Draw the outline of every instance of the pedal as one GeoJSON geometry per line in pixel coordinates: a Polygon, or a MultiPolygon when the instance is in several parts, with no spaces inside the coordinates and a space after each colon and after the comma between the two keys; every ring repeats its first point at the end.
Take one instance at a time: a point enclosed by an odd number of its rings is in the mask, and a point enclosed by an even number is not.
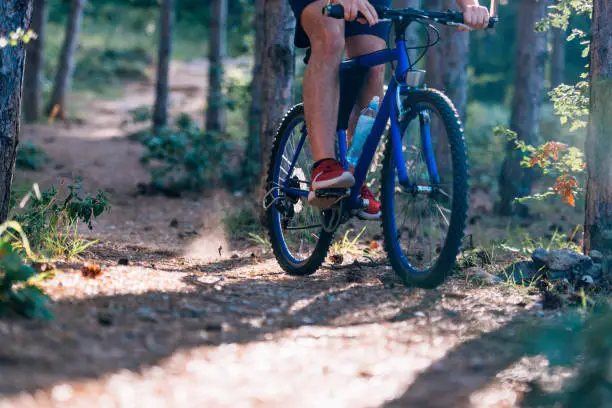
{"type": "Polygon", "coordinates": [[[321,198],[330,198],[341,199],[349,196],[351,190],[343,188],[340,189],[336,188],[326,188],[322,189],[317,189],[315,192],[316,197],[321,198]]]}

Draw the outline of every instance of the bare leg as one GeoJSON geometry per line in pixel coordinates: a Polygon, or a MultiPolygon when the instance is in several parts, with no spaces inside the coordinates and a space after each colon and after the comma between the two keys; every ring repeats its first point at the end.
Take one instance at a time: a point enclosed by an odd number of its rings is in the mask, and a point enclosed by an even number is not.
{"type": "MultiPolygon", "coordinates": [[[[378,95],[382,102],[385,65],[380,65],[371,68],[365,82],[364,88],[357,103],[353,109],[349,122],[348,137],[349,145],[356,126],[360,111],[369,103],[374,96],[378,95]]],[[[347,38],[346,45],[347,57],[351,58],[381,50],[386,48],[386,42],[381,38],[371,35],[360,35],[347,38]]]]}
{"type": "Polygon", "coordinates": [[[305,112],[305,116],[313,158],[316,161],[326,158],[335,158],[335,138],[337,122],[339,99],[339,68],[345,44],[344,39],[344,21],[323,17],[320,9],[326,4],[328,0],[319,0],[305,8],[301,16],[301,23],[310,40],[312,53],[304,77],[303,89],[305,112]]]}

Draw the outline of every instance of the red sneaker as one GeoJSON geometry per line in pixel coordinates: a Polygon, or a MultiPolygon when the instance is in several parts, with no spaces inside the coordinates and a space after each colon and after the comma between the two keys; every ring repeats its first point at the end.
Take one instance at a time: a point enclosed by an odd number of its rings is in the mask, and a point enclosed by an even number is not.
{"type": "Polygon", "coordinates": [[[382,214],[380,209],[381,205],[379,201],[377,201],[374,195],[368,187],[364,183],[360,190],[360,194],[366,205],[365,208],[360,211],[358,215],[361,218],[367,220],[376,220],[380,219],[382,214]]]}
{"type": "Polygon", "coordinates": [[[331,159],[327,159],[318,164],[313,170],[312,174],[310,190],[308,201],[311,205],[324,208],[332,205],[338,200],[334,198],[326,198],[316,197],[315,191],[319,189],[339,189],[352,187],[355,182],[353,175],[349,171],[344,169],[337,160],[331,159]]]}

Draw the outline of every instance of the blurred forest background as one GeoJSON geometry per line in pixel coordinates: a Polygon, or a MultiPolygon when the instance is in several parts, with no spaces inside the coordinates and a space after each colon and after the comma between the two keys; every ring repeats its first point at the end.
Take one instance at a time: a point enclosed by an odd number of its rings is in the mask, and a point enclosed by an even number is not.
{"type": "MultiPolygon", "coordinates": [[[[0,187],[0,218],[9,222],[1,225],[0,315],[57,318],[76,334],[85,331],[74,309],[94,308],[97,328],[123,324],[120,316],[149,324],[172,318],[211,317],[193,305],[206,299],[184,296],[185,287],[214,296],[222,285],[225,297],[214,304],[251,299],[263,320],[243,329],[245,313],[218,309],[224,320],[197,328],[211,337],[176,341],[163,353],[156,342],[146,337],[143,354],[156,363],[179,348],[250,340],[286,327],[268,311],[277,306],[258,296],[251,284],[276,297],[280,287],[298,296],[328,297],[356,324],[363,322],[355,305],[375,292],[400,311],[392,318],[377,301],[366,304],[382,325],[421,317],[403,311],[412,300],[417,311],[428,297],[389,282],[378,225],[346,224],[332,248],[328,270],[369,258],[375,268],[335,276],[323,271],[322,287],[281,279],[270,264],[270,244],[259,222],[263,174],[275,128],[289,107],[301,101],[305,51],[293,47],[294,18],[286,0],[34,0],[22,11],[10,0],[0,8],[8,17],[0,22],[0,48],[5,66],[24,70],[23,83],[0,75],[0,95],[10,108],[3,113],[0,131],[12,143],[2,148],[4,185],[0,187]],[[171,280],[181,312],[175,316],[154,306],[171,280]],[[116,270],[135,272],[125,279],[137,288],[106,286],[116,270]],[[244,284],[231,285],[222,278],[204,284],[197,279],[222,272],[244,284]],[[146,273],[156,301],[141,295],[142,273],[146,273]],[[249,331],[249,336],[222,337],[230,325],[249,331]],[[180,283],[167,278],[169,270],[188,273],[180,283]],[[65,271],[74,271],[87,282],[75,284],[65,271]],[[129,299],[112,297],[124,290],[129,299]],[[49,295],[58,305],[48,308],[49,295]],[[80,299],[91,292],[93,301],[80,299]],[[244,273],[245,264],[257,268],[244,273]]],[[[610,78],[612,68],[593,55],[589,45],[603,48],[611,35],[609,0],[594,0],[602,15],[592,27],[593,2],[581,0],[519,0],[500,5],[497,28],[463,34],[449,27],[440,28],[441,40],[418,64],[427,71],[427,84],[448,94],[462,117],[470,160],[471,194],[467,236],[450,286],[485,300],[494,290],[519,296],[521,300],[488,316],[505,337],[513,326],[503,313],[529,316],[529,321],[556,313],[557,324],[543,330],[518,355],[547,354],[552,365],[575,365],[586,373],[563,395],[543,390],[531,383],[525,401],[562,401],[570,407],[593,397],[586,406],[603,406],[610,389],[609,365],[612,347],[606,339],[611,314],[594,314],[607,304],[611,286],[607,258],[612,255],[609,177],[604,176],[610,138],[605,111],[610,86],[592,87],[593,78],[610,78]],[[559,279],[523,281],[522,268],[535,265],[537,249],[567,251],[572,266],[588,264],[588,271],[576,278],[575,268],[559,279]],[[597,120],[589,125],[589,106],[596,106],[597,120]],[[599,70],[589,77],[594,60],[599,70]],[[587,165],[594,176],[586,180],[587,165]]],[[[11,394],[56,384],[52,368],[30,381],[27,369],[11,378],[0,370],[0,392],[11,394]]],[[[96,354],[97,364],[81,369],[96,378],[107,372],[106,357],[114,369],[140,367],[146,359],[126,355],[131,346],[111,357],[96,354]]],[[[333,325],[345,315],[316,307],[295,325],[333,325]]],[[[457,8],[453,0],[394,0],[394,6],[442,10],[457,8]]],[[[443,308],[445,320],[475,314],[469,301],[455,316],[443,308]]],[[[408,32],[413,46],[426,42],[424,31],[408,32]]],[[[46,328],[47,349],[53,349],[55,330],[46,328]]],[[[10,333],[17,345],[26,329],[10,333]]],[[[377,193],[377,167],[369,177],[377,193]]],[[[458,360],[468,351],[457,345],[458,360]]],[[[118,342],[134,340],[127,334],[118,342]]]]}
{"type": "MultiPolygon", "coordinates": [[[[262,22],[263,4],[236,0],[205,2],[178,0],[165,2],[138,0],[118,2],[95,0],[86,2],[48,1],[42,17],[36,16],[34,30],[40,33],[39,41],[32,43],[32,54],[40,53],[40,58],[30,58],[26,72],[23,115],[27,121],[38,121],[50,116],[75,120],[82,116],[83,94],[112,99],[120,96],[126,82],[157,82],[156,98],[131,111],[132,122],[170,130],[156,138],[140,138],[147,150],[143,158],[145,164],[152,160],[167,162],[172,168],[152,169],[152,187],[172,194],[187,190],[213,189],[222,185],[235,192],[251,192],[257,189],[263,160],[261,146],[269,144],[269,131],[289,105],[300,101],[304,50],[287,49],[293,57],[277,59],[279,64],[291,65],[283,75],[268,71],[261,78],[261,48],[275,42],[285,47],[291,47],[292,14],[284,3],[278,3],[278,27],[259,26],[261,38],[257,38],[257,23],[262,22]],[[171,96],[173,84],[167,81],[167,67],[210,58],[209,77],[205,78],[206,96],[202,112],[181,112],[171,96]],[[173,146],[170,135],[178,117],[207,130],[186,146],[173,146]],[[195,154],[210,158],[187,170],[189,154],[178,168],[172,148],[189,149],[195,154]],[[274,101],[275,95],[261,95],[262,88],[293,89],[292,97],[274,101]],[[261,34],[275,37],[266,42],[261,34]],[[162,149],[158,143],[171,143],[162,149]]],[[[497,125],[516,131],[519,138],[534,146],[554,141],[581,148],[586,138],[585,126],[562,126],[560,122],[567,122],[570,88],[561,88],[561,94],[548,94],[559,84],[575,85],[583,79],[588,59],[582,37],[576,33],[589,31],[589,15],[572,13],[568,26],[535,32],[532,27],[546,16],[552,3],[523,1],[500,6],[501,24],[493,31],[476,32],[469,35],[455,35],[443,28],[441,45],[432,48],[420,65],[428,70],[428,85],[448,93],[465,119],[476,203],[492,214],[510,215],[524,208],[513,202],[515,198],[549,190],[555,181],[533,171],[525,177],[514,152],[510,152],[504,166],[500,159],[506,155],[507,134],[492,131],[497,125]],[[524,179],[519,187],[511,180],[524,179]]],[[[569,233],[581,222],[571,209],[562,207],[568,221],[563,224],[563,233],[569,233]]],[[[452,1],[438,1],[424,5],[429,9],[456,8],[452,1]]],[[[421,31],[412,34],[413,42],[421,44],[425,41],[421,31]]],[[[420,6],[417,1],[396,1],[396,6],[420,6]]],[[[583,196],[578,193],[576,208],[584,208],[583,196]]],[[[583,113],[569,113],[570,120],[584,118],[583,113]]],[[[536,202],[533,214],[542,214],[536,202]]],[[[545,212],[551,208],[548,202],[542,208],[545,212]]],[[[573,98],[580,100],[580,88],[573,98]]]]}

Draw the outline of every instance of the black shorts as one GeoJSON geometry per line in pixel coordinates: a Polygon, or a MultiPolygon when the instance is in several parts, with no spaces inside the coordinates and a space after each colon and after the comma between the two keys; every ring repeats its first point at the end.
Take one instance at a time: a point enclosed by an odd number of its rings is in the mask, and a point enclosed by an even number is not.
{"type": "MultiPolygon", "coordinates": [[[[377,24],[375,26],[371,26],[354,21],[345,23],[345,38],[358,35],[365,35],[367,34],[376,36],[386,40],[388,36],[390,28],[390,23],[386,22],[377,24]]],[[[301,48],[306,48],[310,46],[310,43],[307,35],[300,23],[300,18],[303,11],[308,5],[315,2],[317,0],[289,0],[290,5],[295,15],[297,21],[297,25],[295,35],[295,46],[301,48]]],[[[386,7],[390,6],[391,0],[369,0],[372,5],[386,7]]]]}

